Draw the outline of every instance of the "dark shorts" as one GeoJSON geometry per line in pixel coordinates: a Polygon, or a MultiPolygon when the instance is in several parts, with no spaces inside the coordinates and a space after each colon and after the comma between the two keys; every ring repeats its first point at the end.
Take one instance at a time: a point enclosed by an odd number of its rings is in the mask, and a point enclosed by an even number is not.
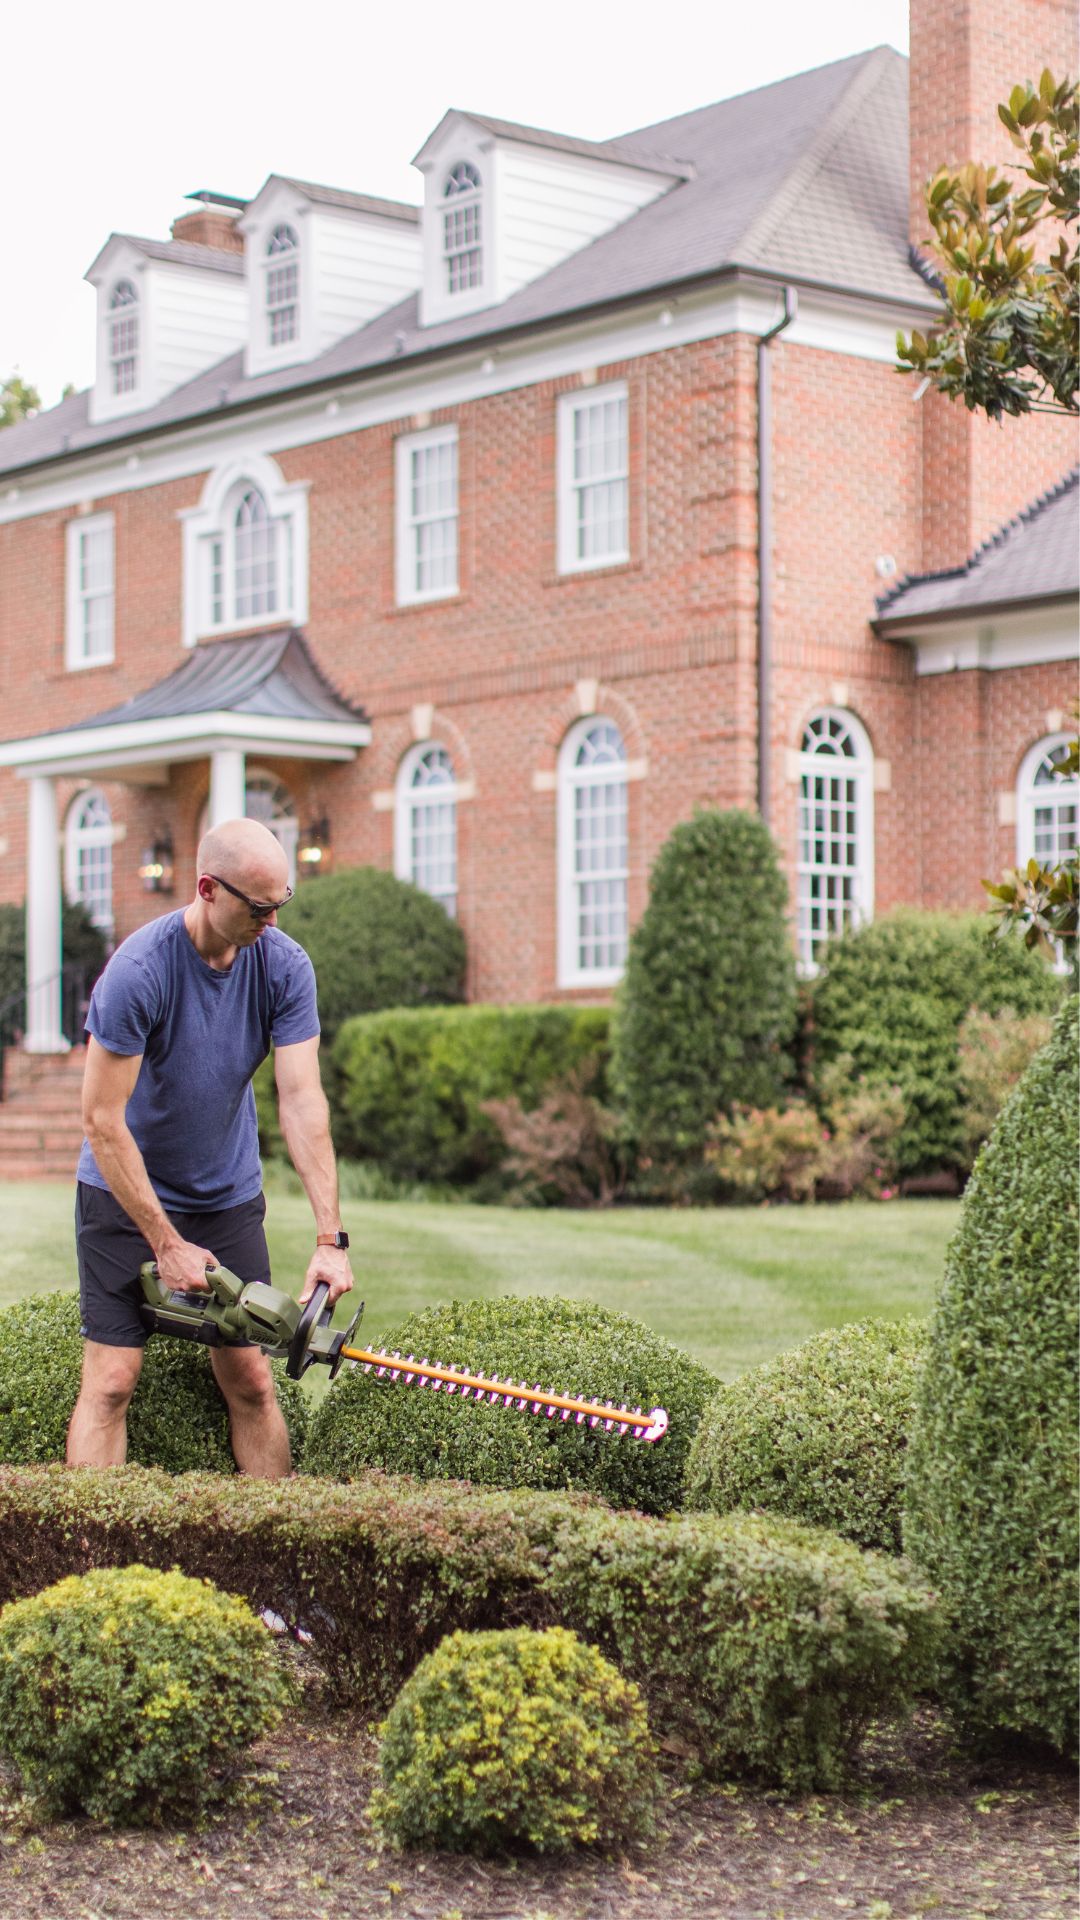
{"type": "MultiPolygon", "coordinates": [[[[143,1348],[150,1336],[139,1313],[143,1296],[139,1276],[140,1265],[154,1258],[153,1250],[110,1192],[87,1183],[77,1183],[75,1221],[83,1337],[112,1347],[143,1348]]],[[[261,1193],[245,1203],[215,1212],[181,1213],[166,1208],[167,1218],[185,1238],[210,1250],[221,1264],[246,1282],[270,1280],[270,1265],[264,1229],[265,1199],[261,1193]]]]}

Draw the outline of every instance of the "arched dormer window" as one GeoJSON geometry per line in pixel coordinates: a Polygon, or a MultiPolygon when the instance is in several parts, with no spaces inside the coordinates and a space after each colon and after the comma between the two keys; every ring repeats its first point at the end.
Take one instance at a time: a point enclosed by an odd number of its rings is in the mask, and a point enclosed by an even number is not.
{"type": "Polygon", "coordinates": [[[138,295],[130,280],[125,279],[118,282],[113,289],[109,300],[108,347],[112,394],[119,395],[134,392],[138,386],[138,295]]]}
{"type": "Polygon", "coordinates": [[[482,181],[478,170],[470,162],[460,161],[449,171],[444,185],[443,242],[447,293],[454,294],[480,287],[483,275],[482,236],[482,181]]]}
{"type": "Polygon", "coordinates": [[[797,957],[800,971],[808,977],[816,973],[827,940],[871,917],[873,909],[873,757],[868,736],[854,715],[839,709],[824,709],[811,716],[802,735],[800,755],[796,876],[797,882],[797,957]]]}
{"type": "Polygon", "coordinates": [[[308,524],[306,483],[286,483],[275,461],[264,455],[249,454],[241,461],[224,465],[208,477],[199,506],[182,511],[184,562],[184,642],[190,646],[203,637],[248,628],[262,623],[302,625],[308,616],[308,524]]]}
{"type": "Polygon", "coordinates": [[[628,885],[629,867],[626,751],[621,732],[612,720],[596,715],[576,725],[563,742],[558,764],[558,871],[559,985],[612,985],[624,970],[628,940],[628,885]]]}
{"type": "Polygon", "coordinates": [[[267,242],[265,276],[265,300],[268,345],[276,347],[298,340],[299,335],[299,243],[295,230],[285,223],[275,226],[267,242]]]}
{"type": "Polygon", "coordinates": [[[407,879],[439,901],[452,918],[456,915],[457,900],[457,783],[451,756],[437,740],[413,748],[402,763],[397,779],[395,837],[395,870],[400,878],[407,879]]]}

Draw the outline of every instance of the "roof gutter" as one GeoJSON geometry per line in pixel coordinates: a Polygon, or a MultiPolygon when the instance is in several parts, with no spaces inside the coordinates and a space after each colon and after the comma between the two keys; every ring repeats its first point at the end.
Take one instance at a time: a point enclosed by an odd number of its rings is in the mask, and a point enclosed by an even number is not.
{"type": "Polygon", "coordinates": [[[961,621],[972,622],[991,615],[1023,614],[1034,608],[1066,604],[1077,601],[1079,588],[1071,587],[1048,592],[1034,593],[1021,599],[1001,599],[912,614],[882,615],[868,622],[873,632],[884,638],[916,640],[930,630],[961,621]]]}
{"type": "Polygon", "coordinates": [[[792,286],[783,287],[784,310],[782,318],[757,341],[758,590],[757,627],[757,799],[760,818],[768,826],[770,810],[770,762],[772,646],[772,417],[770,345],[795,320],[798,310],[798,295],[792,286]]]}

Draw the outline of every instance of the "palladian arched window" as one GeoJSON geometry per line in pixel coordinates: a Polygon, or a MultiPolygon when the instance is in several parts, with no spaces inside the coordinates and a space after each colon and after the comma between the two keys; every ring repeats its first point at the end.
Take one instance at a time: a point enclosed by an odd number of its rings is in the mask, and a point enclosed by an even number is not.
{"type": "Polygon", "coordinates": [[[626,751],[620,730],[612,720],[596,715],[572,728],[560,751],[558,771],[558,837],[559,985],[612,984],[620,977],[625,964],[628,939],[628,885],[629,867],[626,751]]]}
{"type": "Polygon", "coordinates": [[[827,940],[873,916],[873,758],[868,736],[854,715],[839,709],[823,709],[810,717],[801,740],[797,840],[797,955],[800,971],[807,976],[817,971],[827,940]]]}
{"type": "Polygon", "coordinates": [[[138,388],[138,356],[139,340],[138,295],[131,281],[124,279],[117,283],[110,295],[108,325],[108,352],[113,395],[133,393],[138,388]]]}
{"type": "Polygon", "coordinates": [[[449,171],[444,185],[443,240],[447,292],[453,294],[480,287],[483,275],[482,238],[482,181],[478,170],[470,162],[460,161],[449,171]]]}
{"type": "Polygon", "coordinates": [[[83,904],[96,927],[110,940],[114,929],[112,874],[113,825],[109,803],[100,789],[90,789],[78,795],[68,811],[65,838],[65,884],[68,898],[83,904]]]}
{"type": "Polygon", "coordinates": [[[238,620],[255,619],[276,610],[278,603],[278,581],[277,530],[270,516],[264,497],[256,487],[248,487],[241,495],[235,506],[232,518],[232,566],[231,597],[233,604],[233,617],[238,620]]]}
{"type": "Polygon", "coordinates": [[[1043,738],[1027,754],[1021,767],[1017,790],[1018,864],[1025,865],[1033,857],[1043,866],[1058,865],[1078,844],[1078,804],[1080,800],[1080,780],[1075,776],[1064,778],[1054,770],[1067,759],[1069,737],[1064,733],[1043,738]]]}
{"type": "Polygon", "coordinates": [[[452,918],[457,912],[457,783],[451,757],[442,744],[432,741],[413,748],[402,763],[397,780],[395,848],[395,872],[438,900],[452,918]]]}
{"type": "Polygon", "coordinates": [[[295,230],[287,224],[279,224],[273,229],[267,244],[267,258],[265,268],[265,301],[268,345],[275,347],[297,340],[299,336],[299,242],[295,230]]]}

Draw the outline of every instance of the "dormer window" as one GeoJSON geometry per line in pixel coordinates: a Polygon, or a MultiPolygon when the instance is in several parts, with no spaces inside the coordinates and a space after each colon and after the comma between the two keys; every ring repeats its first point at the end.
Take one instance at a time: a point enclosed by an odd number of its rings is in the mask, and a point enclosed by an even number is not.
{"type": "Polygon", "coordinates": [[[479,172],[471,163],[463,161],[456,164],[448,174],[444,187],[443,248],[448,293],[455,294],[479,287],[482,282],[481,198],[482,184],[479,172]]]}
{"type": "Polygon", "coordinates": [[[273,229],[267,245],[266,295],[267,339],[272,348],[298,340],[299,335],[299,243],[294,229],[286,224],[279,224],[273,229]]]}
{"type": "Polygon", "coordinates": [[[109,353],[112,392],[115,396],[134,392],[138,385],[138,296],[131,282],[125,279],[118,282],[112,292],[109,304],[109,353]]]}

